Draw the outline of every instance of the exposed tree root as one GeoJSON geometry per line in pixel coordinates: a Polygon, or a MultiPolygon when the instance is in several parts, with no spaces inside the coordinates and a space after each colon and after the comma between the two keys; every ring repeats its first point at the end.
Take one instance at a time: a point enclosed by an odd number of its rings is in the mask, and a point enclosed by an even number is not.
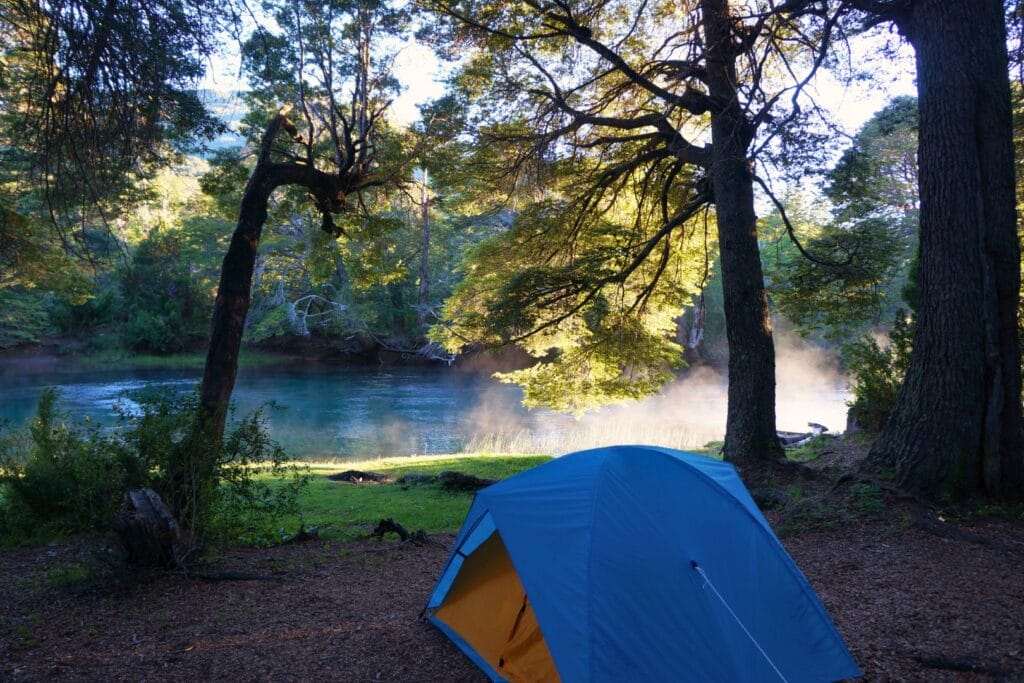
{"type": "Polygon", "coordinates": [[[386,518],[379,521],[370,536],[380,539],[387,533],[396,533],[402,543],[410,542],[417,546],[421,546],[431,543],[435,543],[422,528],[411,533],[402,525],[398,523],[392,518],[386,518]]]}
{"type": "Polygon", "coordinates": [[[1021,552],[1024,548],[1015,548],[1002,542],[965,531],[927,514],[922,514],[914,521],[914,526],[921,530],[939,537],[973,544],[1003,552],[1021,552]]]}
{"type": "Polygon", "coordinates": [[[1009,675],[1007,671],[993,667],[973,658],[949,659],[942,657],[916,656],[912,657],[925,668],[961,672],[985,674],[997,680],[1003,680],[1009,675]]]}

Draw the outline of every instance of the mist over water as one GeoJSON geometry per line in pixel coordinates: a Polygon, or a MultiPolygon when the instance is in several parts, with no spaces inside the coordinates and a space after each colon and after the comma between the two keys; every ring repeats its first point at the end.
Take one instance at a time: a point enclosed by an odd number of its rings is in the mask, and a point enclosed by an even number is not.
{"type": "MultiPolygon", "coordinates": [[[[545,410],[526,410],[520,405],[521,390],[491,379],[489,369],[477,363],[472,371],[441,367],[369,367],[295,363],[281,366],[242,368],[235,391],[236,415],[243,415],[264,405],[269,430],[289,454],[297,458],[351,460],[388,456],[461,452],[562,453],[606,444],[643,443],[691,450],[724,438],[727,388],[725,375],[706,367],[692,368],[657,395],[643,401],[607,407],[579,419],[545,410]]],[[[197,386],[199,370],[104,370],[83,372],[51,367],[44,373],[27,373],[18,363],[0,363],[0,417],[24,425],[32,416],[44,387],[54,386],[62,393],[61,408],[74,418],[87,417],[106,430],[117,426],[115,406],[119,404],[129,413],[137,412],[139,392],[155,387],[183,393],[197,386]]],[[[777,345],[777,417],[780,430],[803,431],[809,421],[840,431],[845,424],[845,380],[825,352],[781,338],[777,345]]]]}
{"type": "MultiPolygon", "coordinates": [[[[607,407],[587,414],[577,421],[565,415],[529,426],[517,421],[520,413],[503,411],[501,401],[485,401],[474,410],[471,422],[479,426],[467,450],[480,451],[557,453],[612,444],[643,443],[691,450],[724,438],[727,406],[727,379],[724,373],[708,367],[696,367],[688,370],[683,377],[669,384],[657,395],[639,402],[607,407]]],[[[823,424],[832,431],[842,431],[846,422],[847,379],[839,372],[836,359],[817,347],[813,347],[790,335],[776,335],[776,416],[779,430],[806,432],[808,422],[823,424]]]]}

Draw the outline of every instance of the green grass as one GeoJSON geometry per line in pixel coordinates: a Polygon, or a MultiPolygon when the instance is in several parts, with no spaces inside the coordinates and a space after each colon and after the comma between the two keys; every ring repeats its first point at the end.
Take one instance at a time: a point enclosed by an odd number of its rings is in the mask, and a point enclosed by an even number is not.
{"type": "Polygon", "coordinates": [[[797,448],[787,450],[784,457],[791,462],[804,463],[812,462],[818,459],[828,450],[828,446],[832,443],[832,437],[821,435],[812,439],[806,444],[797,448]]]}
{"type": "Polygon", "coordinates": [[[292,534],[302,523],[307,528],[316,527],[323,538],[348,539],[368,533],[381,518],[392,518],[411,531],[422,528],[429,533],[457,532],[472,501],[472,493],[447,493],[436,486],[424,485],[403,486],[396,484],[353,484],[327,480],[327,475],[348,470],[369,471],[388,474],[395,478],[405,474],[436,474],[446,470],[455,470],[484,478],[502,479],[550,460],[550,456],[539,456],[474,454],[468,455],[403,457],[357,462],[331,463],[299,463],[309,466],[311,480],[299,499],[299,514],[281,519],[280,524],[283,535],[292,534]]]}
{"type": "MultiPolygon", "coordinates": [[[[91,368],[108,368],[128,366],[139,369],[202,369],[205,363],[205,353],[186,353],[166,355],[137,354],[121,349],[106,349],[86,354],[77,359],[81,366],[91,368]]],[[[283,359],[273,355],[242,350],[239,357],[239,367],[256,367],[280,363],[283,359]]]]}

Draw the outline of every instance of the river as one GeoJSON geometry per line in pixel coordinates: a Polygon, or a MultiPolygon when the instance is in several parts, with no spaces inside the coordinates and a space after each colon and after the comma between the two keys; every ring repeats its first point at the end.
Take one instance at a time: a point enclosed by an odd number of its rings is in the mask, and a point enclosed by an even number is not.
{"type": "MultiPolygon", "coordinates": [[[[679,448],[695,448],[723,436],[725,416],[725,385],[722,377],[708,370],[697,371],[666,388],[662,394],[639,403],[607,408],[578,420],[546,410],[525,410],[520,404],[520,389],[493,381],[487,374],[442,367],[371,367],[295,362],[277,365],[241,368],[235,391],[236,414],[242,415],[263,406],[271,436],[296,458],[323,460],[354,460],[370,457],[471,451],[560,453],[610,443],[652,443],[679,448]]],[[[185,392],[197,386],[199,370],[110,369],[77,370],[62,365],[31,373],[19,362],[0,363],[0,418],[22,425],[32,417],[43,389],[53,387],[61,393],[61,409],[74,418],[88,417],[106,429],[117,425],[116,407],[133,412],[138,391],[152,386],[185,392]]],[[[780,381],[779,400],[779,428],[801,430],[807,421],[821,422],[834,429],[843,427],[846,393],[840,380],[830,376],[818,382],[788,388],[780,381]]]]}

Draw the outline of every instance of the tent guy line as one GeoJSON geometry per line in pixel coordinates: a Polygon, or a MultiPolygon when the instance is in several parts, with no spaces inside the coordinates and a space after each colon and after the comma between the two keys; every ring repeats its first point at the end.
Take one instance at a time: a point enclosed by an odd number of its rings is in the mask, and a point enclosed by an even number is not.
{"type": "Polygon", "coordinates": [[[771,659],[764,649],[753,636],[722,596],[705,572],[694,559],[690,561],[691,567],[700,574],[704,581],[702,588],[710,587],[718,599],[735,620],[753,644],[783,682],[788,683],[787,679],[771,659]]]}

